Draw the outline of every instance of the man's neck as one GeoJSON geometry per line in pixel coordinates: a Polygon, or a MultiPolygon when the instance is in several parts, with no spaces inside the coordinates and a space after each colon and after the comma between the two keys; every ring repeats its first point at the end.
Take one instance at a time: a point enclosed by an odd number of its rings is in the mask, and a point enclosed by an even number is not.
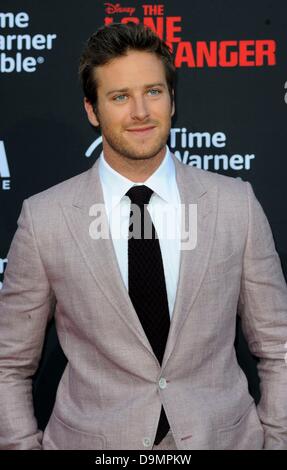
{"type": "Polygon", "coordinates": [[[162,162],[165,156],[166,152],[166,147],[164,147],[158,154],[151,158],[138,160],[116,155],[109,152],[104,152],[104,157],[107,163],[116,171],[131,181],[139,183],[144,182],[155,172],[162,162]]]}

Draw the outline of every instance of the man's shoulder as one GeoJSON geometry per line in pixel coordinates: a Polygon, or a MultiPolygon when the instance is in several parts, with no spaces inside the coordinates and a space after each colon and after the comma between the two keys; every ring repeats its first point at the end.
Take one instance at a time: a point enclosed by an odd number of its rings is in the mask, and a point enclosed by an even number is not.
{"type": "Polygon", "coordinates": [[[181,164],[186,167],[184,171],[190,180],[197,180],[205,190],[216,188],[219,194],[227,196],[232,195],[233,197],[241,195],[246,195],[246,182],[239,177],[228,176],[213,172],[197,168],[193,166],[181,164]]]}
{"type": "Polygon", "coordinates": [[[29,204],[34,207],[46,205],[48,206],[52,206],[60,202],[64,204],[68,204],[72,202],[76,193],[83,187],[87,179],[91,169],[90,169],[74,176],[54,185],[47,189],[33,195],[28,198],[29,204]]]}

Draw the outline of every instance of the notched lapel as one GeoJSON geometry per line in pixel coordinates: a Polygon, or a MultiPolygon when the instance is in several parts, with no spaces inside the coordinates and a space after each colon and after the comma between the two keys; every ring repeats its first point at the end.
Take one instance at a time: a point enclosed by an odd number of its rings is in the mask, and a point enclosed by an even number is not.
{"type": "Polygon", "coordinates": [[[77,193],[72,205],[63,204],[61,205],[67,225],[76,244],[98,286],[116,311],[127,325],[138,337],[147,349],[153,354],[151,347],[136,313],[134,309],[121,275],[113,245],[108,227],[108,222],[104,206],[104,202],[102,190],[98,172],[98,160],[91,169],[84,176],[82,180],[82,184],[77,193]],[[101,219],[105,233],[106,238],[93,239],[91,235],[91,224],[96,218],[90,214],[95,214],[95,206],[102,208],[101,219]]]}
{"type": "Polygon", "coordinates": [[[212,246],[217,215],[217,187],[204,188],[197,177],[196,172],[190,172],[174,158],[176,167],[176,173],[181,202],[185,207],[186,220],[188,221],[188,204],[197,204],[197,243],[194,249],[188,250],[182,249],[180,255],[180,264],[179,277],[173,314],[165,353],[163,361],[163,368],[171,354],[176,342],[177,337],[188,315],[192,313],[192,306],[196,298],[199,291],[207,268],[212,246]]]}

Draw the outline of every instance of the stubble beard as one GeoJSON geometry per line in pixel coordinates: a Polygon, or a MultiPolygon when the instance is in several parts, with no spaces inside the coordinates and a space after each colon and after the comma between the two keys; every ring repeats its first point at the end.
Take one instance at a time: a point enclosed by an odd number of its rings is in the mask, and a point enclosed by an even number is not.
{"type": "Polygon", "coordinates": [[[144,160],[148,160],[154,158],[166,145],[168,135],[157,139],[157,141],[148,145],[144,142],[137,144],[133,144],[128,142],[123,139],[117,138],[111,138],[111,136],[105,134],[105,139],[111,148],[114,152],[129,160],[137,161],[144,160]]]}
{"type": "Polygon", "coordinates": [[[137,161],[144,160],[148,160],[154,158],[166,145],[170,130],[170,125],[156,137],[154,141],[149,142],[144,140],[144,139],[137,144],[129,141],[121,134],[120,135],[114,134],[107,128],[104,127],[106,126],[102,126],[98,115],[102,135],[113,152],[129,160],[137,161]]]}

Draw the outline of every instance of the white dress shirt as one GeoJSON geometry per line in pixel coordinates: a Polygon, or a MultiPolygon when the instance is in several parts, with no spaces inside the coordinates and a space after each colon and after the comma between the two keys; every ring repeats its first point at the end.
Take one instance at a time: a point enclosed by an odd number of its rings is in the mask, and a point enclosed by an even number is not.
{"type": "Polygon", "coordinates": [[[99,173],[103,191],[105,207],[112,239],[118,263],[124,284],[128,290],[128,243],[130,208],[130,200],[126,193],[134,185],[144,185],[154,190],[147,208],[149,212],[158,235],[162,255],[170,316],[172,316],[175,300],[178,280],[180,260],[180,233],[181,221],[180,198],[175,175],[175,167],[168,147],[166,147],[166,153],[162,162],[155,172],[144,182],[136,183],[123,176],[112,168],[106,161],[102,152],[99,158],[99,173]]]}

